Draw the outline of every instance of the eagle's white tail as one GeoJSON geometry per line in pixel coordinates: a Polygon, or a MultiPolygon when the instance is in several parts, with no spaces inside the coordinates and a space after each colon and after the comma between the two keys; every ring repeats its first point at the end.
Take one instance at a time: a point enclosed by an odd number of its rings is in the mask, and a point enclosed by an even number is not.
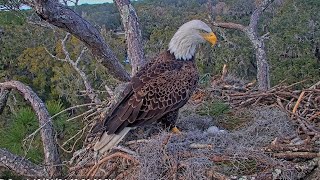
{"type": "Polygon", "coordinates": [[[94,146],[94,151],[99,151],[101,154],[111,149],[119,143],[126,135],[132,128],[130,127],[126,127],[118,134],[112,134],[108,135],[107,132],[104,132],[104,133],[100,139],[94,146]]]}

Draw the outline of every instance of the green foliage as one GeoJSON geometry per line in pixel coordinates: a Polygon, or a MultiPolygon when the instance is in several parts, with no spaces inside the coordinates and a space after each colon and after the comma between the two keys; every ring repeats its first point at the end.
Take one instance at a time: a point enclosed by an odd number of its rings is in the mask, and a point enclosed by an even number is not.
{"type": "Polygon", "coordinates": [[[213,101],[206,102],[202,105],[201,106],[197,111],[198,114],[203,115],[209,115],[213,117],[219,116],[229,112],[229,108],[228,104],[225,103],[221,101],[217,100],[213,100],[213,101]]]}
{"type": "MultiPolygon", "coordinates": [[[[62,144],[67,140],[76,134],[78,130],[79,130],[83,127],[83,123],[76,122],[76,123],[72,121],[67,121],[69,114],[66,112],[62,113],[57,116],[56,116],[55,115],[59,113],[65,109],[61,101],[51,100],[47,102],[46,101],[46,105],[49,113],[51,117],[55,116],[53,119],[53,122],[54,128],[57,134],[56,135],[58,142],[58,143],[62,144]]],[[[69,147],[75,141],[70,141],[70,143],[67,143],[65,147],[69,147]]],[[[66,157],[66,156],[70,156],[70,154],[66,154],[62,153],[61,156],[66,157]]]]}
{"type": "Polygon", "coordinates": [[[0,11],[0,26],[7,25],[21,25],[25,24],[26,20],[26,14],[24,12],[8,11],[0,11]]]}
{"type": "Polygon", "coordinates": [[[117,9],[113,3],[103,3],[105,4],[94,5],[90,5],[86,4],[78,6],[75,10],[78,13],[83,15],[81,16],[95,25],[102,26],[100,27],[104,26],[108,29],[115,29],[120,26],[121,26],[120,15],[117,9]]]}
{"type": "Polygon", "coordinates": [[[1,35],[0,42],[0,79],[6,78],[7,79],[12,79],[18,74],[18,76],[24,76],[23,71],[22,72],[16,67],[18,66],[17,61],[18,57],[22,55],[24,51],[28,50],[28,48],[31,53],[33,48],[38,48],[38,51],[42,47],[43,49],[43,42],[46,42],[46,46],[50,47],[56,39],[53,35],[54,32],[34,26],[28,24],[20,25],[6,25],[2,27],[0,23],[0,27],[3,31],[3,35],[1,35]]]}
{"type": "Polygon", "coordinates": [[[38,46],[40,47],[32,48],[28,48],[22,52],[22,54],[18,57],[17,62],[18,60],[17,68],[19,69],[18,73],[19,74],[14,76],[14,80],[15,79],[19,80],[31,86],[38,94],[43,99],[49,95],[51,87],[50,79],[53,75],[53,62],[51,58],[47,52],[46,51],[44,47],[38,46]]]}
{"type": "MultiPolygon", "coordinates": [[[[16,154],[20,155],[25,156],[34,162],[39,163],[43,162],[43,148],[39,132],[38,132],[34,138],[30,139],[24,143],[25,138],[39,128],[39,123],[35,114],[33,110],[29,107],[20,107],[18,111],[14,114],[12,114],[10,120],[6,126],[0,129],[0,147],[5,148],[16,154]]],[[[80,123],[68,122],[67,120],[69,116],[66,112],[57,116],[52,120],[57,134],[58,142],[62,143],[74,135],[83,125],[80,123]]],[[[63,104],[59,101],[51,100],[46,103],[46,106],[50,115],[52,116],[64,110],[63,104]]],[[[62,154],[62,156],[67,156],[67,154],[62,154]]]]}
{"type": "Polygon", "coordinates": [[[37,163],[41,163],[43,159],[43,153],[42,146],[39,135],[36,136],[30,144],[26,143],[23,147],[23,141],[26,136],[30,134],[36,130],[38,126],[38,122],[35,114],[30,107],[21,107],[11,118],[8,126],[4,128],[0,129],[0,142],[1,142],[0,146],[7,149],[16,154],[28,157],[31,160],[37,163]]]}
{"type": "Polygon", "coordinates": [[[311,0],[307,1],[303,1],[287,0],[283,6],[281,6],[271,21],[270,25],[271,39],[267,41],[267,45],[268,55],[271,66],[271,83],[276,84],[286,79],[287,83],[293,83],[305,79],[310,79],[311,84],[319,80],[320,72],[320,61],[315,56],[315,48],[320,45],[320,13],[319,11],[320,5],[319,1],[315,1],[311,0]]]}
{"type": "Polygon", "coordinates": [[[236,130],[244,126],[249,122],[253,120],[253,118],[250,112],[245,110],[239,111],[236,108],[235,110],[231,110],[223,116],[218,118],[217,120],[220,126],[225,129],[230,130],[236,130]]]}
{"type": "Polygon", "coordinates": [[[250,175],[260,171],[264,168],[263,166],[259,165],[259,162],[255,159],[251,158],[249,159],[237,158],[239,159],[234,159],[222,161],[216,163],[217,169],[221,172],[225,172],[223,173],[230,176],[236,174],[241,176],[242,175],[250,175]]]}

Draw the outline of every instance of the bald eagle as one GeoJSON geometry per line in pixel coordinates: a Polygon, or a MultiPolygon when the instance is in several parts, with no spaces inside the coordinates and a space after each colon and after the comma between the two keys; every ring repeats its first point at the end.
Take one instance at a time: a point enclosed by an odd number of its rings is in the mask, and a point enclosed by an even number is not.
{"type": "Polygon", "coordinates": [[[104,131],[98,142],[94,145],[94,150],[100,152],[104,152],[110,149],[119,143],[132,128],[156,122],[162,122],[170,125],[174,124],[177,118],[179,108],[184,106],[196,88],[199,76],[194,58],[197,46],[201,43],[208,41],[213,45],[216,43],[217,39],[215,35],[207,24],[199,20],[192,20],[182,25],[174,35],[169,44],[168,50],[160,54],[139,70],[126,87],[123,93],[121,99],[111,110],[104,121],[94,127],[94,131],[104,131]]]}

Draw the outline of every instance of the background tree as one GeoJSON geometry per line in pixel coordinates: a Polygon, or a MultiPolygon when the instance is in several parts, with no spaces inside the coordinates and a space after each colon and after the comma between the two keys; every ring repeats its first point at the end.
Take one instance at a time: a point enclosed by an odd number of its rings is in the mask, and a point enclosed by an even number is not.
{"type": "MultiPolygon", "coordinates": [[[[263,0],[253,12],[251,16],[249,25],[247,26],[240,24],[233,23],[213,22],[213,25],[220,27],[227,28],[236,29],[241,31],[245,33],[250,40],[253,46],[254,46],[257,64],[257,72],[258,88],[261,90],[266,90],[270,88],[270,77],[269,66],[265,49],[265,46],[264,41],[268,35],[268,33],[264,35],[259,37],[258,32],[258,22],[263,12],[273,1],[274,0],[263,0]]],[[[209,5],[209,10],[210,10],[212,6],[210,2],[209,5]]]]}

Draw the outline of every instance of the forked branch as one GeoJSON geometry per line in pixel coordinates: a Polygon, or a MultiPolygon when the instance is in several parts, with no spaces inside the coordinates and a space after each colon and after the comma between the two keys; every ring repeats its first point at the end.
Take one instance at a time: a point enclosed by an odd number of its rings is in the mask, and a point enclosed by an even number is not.
{"type": "Polygon", "coordinates": [[[79,63],[83,56],[86,51],[86,48],[83,48],[81,52],[75,61],[71,59],[70,54],[67,49],[66,47],[66,43],[70,36],[70,33],[67,33],[65,37],[61,42],[63,54],[65,55],[65,58],[63,59],[57,57],[52,54],[46,49],[46,50],[52,58],[56,59],[56,60],[68,63],[78,74],[81,78],[85,86],[86,92],[86,93],[91,100],[95,103],[101,103],[101,100],[99,99],[97,94],[95,93],[93,88],[87,77],[83,70],[82,70],[78,67],[79,63]]]}

